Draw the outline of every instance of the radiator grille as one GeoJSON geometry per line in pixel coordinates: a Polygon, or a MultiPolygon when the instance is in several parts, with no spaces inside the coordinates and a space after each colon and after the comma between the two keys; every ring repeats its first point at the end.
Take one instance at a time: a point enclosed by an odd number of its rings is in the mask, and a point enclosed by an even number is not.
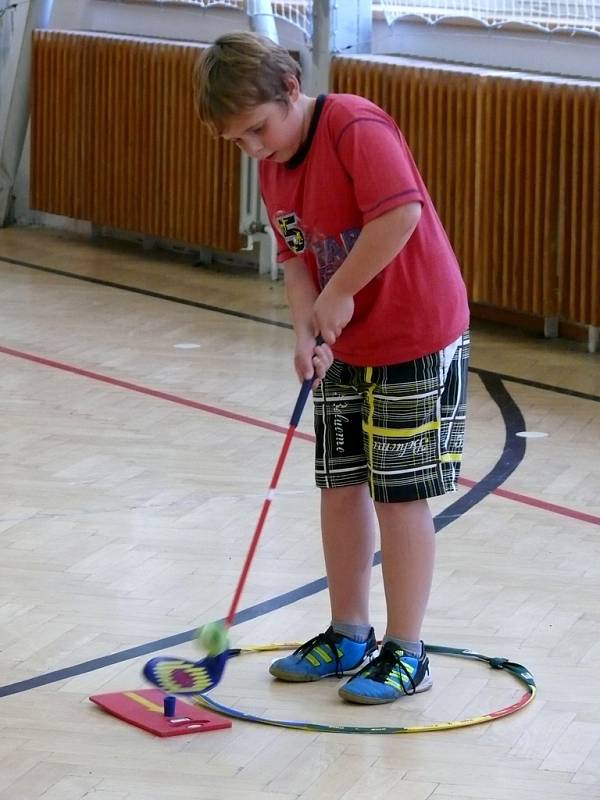
{"type": "Polygon", "coordinates": [[[600,87],[529,80],[507,76],[372,61],[362,58],[336,57],[332,66],[332,90],[365,95],[383,107],[397,120],[408,141],[460,261],[472,302],[546,317],[561,316],[565,321],[600,325],[600,87]]]}
{"type": "MultiPolygon", "coordinates": [[[[332,91],[362,93],[389,111],[403,129],[460,260],[472,302],[486,306],[581,324],[600,325],[600,90],[597,85],[532,80],[480,71],[472,72],[357,57],[334,57],[332,64],[332,91]]],[[[240,157],[235,146],[212,137],[194,115],[190,76],[200,45],[78,32],[39,31],[35,34],[33,68],[31,201],[34,208],[162,238],[230,251],[239,250],[240,157]]]]}
{"type": "Polygon", "coordinates": [[[241,246],[238,232],[240,171],[239,152],[232,144],[213,138],[196,117],[193,106],[191,75],[200,46],[124,37],[56,31],[36,31],[34,40],[33,69],[31,203],[35,209],[91,221],[96,224],[234,252],[241,246]]]}

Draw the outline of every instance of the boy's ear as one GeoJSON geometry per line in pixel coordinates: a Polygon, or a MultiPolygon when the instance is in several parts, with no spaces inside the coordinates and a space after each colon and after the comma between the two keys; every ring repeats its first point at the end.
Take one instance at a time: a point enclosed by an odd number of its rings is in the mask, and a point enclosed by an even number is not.
{"type": "Polygon", "coordinates": [[[286,80],[290,97],[290,101],[296,101],[301,92],[301,88],[298,79],[292,74],[288,75],[286,80]]]}

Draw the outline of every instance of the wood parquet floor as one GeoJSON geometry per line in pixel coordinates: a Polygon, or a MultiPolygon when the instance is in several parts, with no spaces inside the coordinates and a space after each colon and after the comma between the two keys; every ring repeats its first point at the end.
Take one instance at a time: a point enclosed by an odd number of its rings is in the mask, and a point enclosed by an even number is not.
{"type": "MultiPolygon", "coordinates": [[[[525,663],[537,680],[539,695],[523,712],[485,725],[446,732],[400,736],[335,734],[291,730],[236,721],[230,730],[162,740],[115,720],[89,703],[89,694],[142,688],[143,649],[200,657],[190,641],[164,650],[159,641],[225,615],[298,390],[291,366],[292,338],[281,284],[232,267],[194,267],[183,257],[41,230],[0,229],[1,375],[0,518],[0,800],[187,800],[300,800],[401,797],[405,800],[585,800],[600,798],[600,361],[576,343],[545,340],[487,325],[474,324],[468,431],[461,491],[432,504],[440,521],[452,514],[439,534],[437,570],[424,633],[427,642],[467,648],[525,663]],[[522,439],[519,425],[547,436],[522,439]],[[480,490],[493,479],[499,483],[491,494],[480,490]],[[480,494],[470,508],[465,506],[470,491],[480,494]]],[[[328,620],[327,592],[306,589],[324,575],[318,528],[318,494],[312,483],[312,444],[300,437],[293,444],[242,601],[242,609],[267,604],[231,631],[234,645],[304,640],[328,620]],[[297,589],[297,599],[280,600],[297,589]]],[[[293,687],[270,681],[266,668],[272,653],[233,658],[215,695],[223,702],[258,714],[344,725],[411,725],[476,716],[514,702],[523,691],[507,674],[470,661],[432,656],[434,690],[389,707],[355,708],[338,702],[334,681],[293,687]]],[[[373,623],[382,632],[384,609],[380,570],[373,568],[373,623]]],[[[311,434],[310,409],[299,424],[302,433],[311,434]]]]}

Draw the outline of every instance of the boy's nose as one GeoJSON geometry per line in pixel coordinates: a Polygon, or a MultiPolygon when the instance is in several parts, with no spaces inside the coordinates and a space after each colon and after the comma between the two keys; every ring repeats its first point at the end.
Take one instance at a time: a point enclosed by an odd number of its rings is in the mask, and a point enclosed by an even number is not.
{"type": "Polygon", "coordinates": [[[260,158],[261,154],[264,152],[264,148],[261,142],[254,141],[246,144],[246,151],[249,156],[253,158],[260,158]]]}

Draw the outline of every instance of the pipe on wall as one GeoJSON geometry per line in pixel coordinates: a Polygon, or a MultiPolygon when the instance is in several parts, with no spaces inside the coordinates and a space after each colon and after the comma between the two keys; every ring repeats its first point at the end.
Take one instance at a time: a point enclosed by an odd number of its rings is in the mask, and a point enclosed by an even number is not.
{"type": "Polygon", "coordinates": [[[32,35],[34,28],[48,28],[54,0],[31,0],[28,5],[24,19],[22,24],[20,40],[13,45],[20,48],[13,82],[6,91],[9,95],[8,110],[4,127],[0,132],[0,227],[5,225],[10,216],[13,197],[13,189],[24,146],[30,114],[30,96],[32,45],[32,35]]]}

